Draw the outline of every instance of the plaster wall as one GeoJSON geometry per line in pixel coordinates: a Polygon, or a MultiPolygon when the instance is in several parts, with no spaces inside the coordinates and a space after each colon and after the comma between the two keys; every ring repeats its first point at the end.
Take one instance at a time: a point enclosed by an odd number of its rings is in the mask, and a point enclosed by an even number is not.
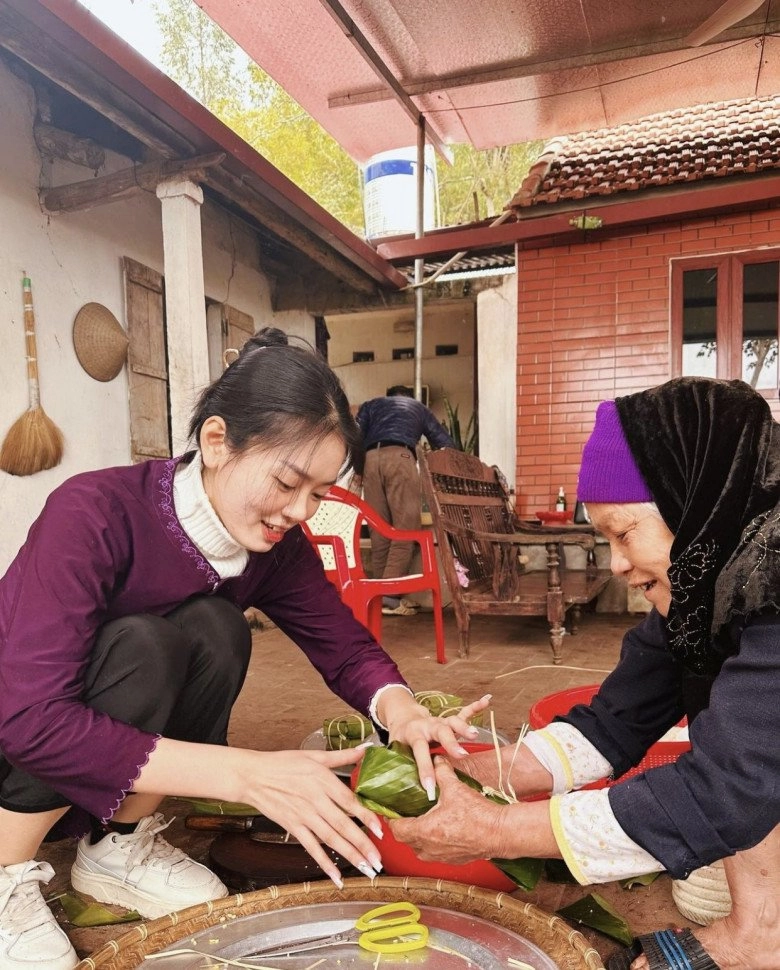
{"type": "MultiPolygon", "coordinates": [[[[327,316],[330,338],[328,351],[330,363],[341,379],[351,404],[358,406],[366,400],[384,394],[388,387],[397,384],[414,385],[414,359],[393,360],[393,349],[414,348],[414,306],[404,308],[327,316]],[[353,363],[353,352],[373,351],[374,361],[353,363]]],[[[471,300],[462,300],[456,303],[430,304],[424,308],[422,383],[429,386],[431,408],[440,420],[445,418],[444,397],[448,399],[452,407],[456,406],[463,431],[473,411],[475,392],[474,386],[475,306],[471,300]],[[450,356],[436,356],[438,345],[457,345],[457,354],[450,356]]]]}
{"type": "MultiPolygon", "coordinates": [[[[121,258],[126,255],[164,274],[160,204],[152,192],[80,212],[47,217],[41,210],[37,193],[40,183],[62,184],[91,177],[87,170],[59,161],[52,166],[41,160],[33,140],[34,100],[32,90],[0,62],[0,115],[4,122],[0,173],[0,441],[28,405],[21,285],[23,271],[31,277],[35,312],[42,407],[64,434],[66,454],[58,467],[21,478],[0,471],[0,506],[3,510],[3,526],[0,532],[0,573],[7,568],[51,490],[72,475],[90,469],[130,462],[130,445],[126,370],[109,383],[96,382],[81,368],[72,346],[72,326],[76,313],[87,301],[105,304],[126,327],[121,258]]],[[[272,313],[270,281],[261,273],[253,235],[242,222],[207,203],[202,210],[205,286],[207,298],[225,302],[253,316],[257,327],[270,322],[314,342],[314,320],[305,312],[272,313]]],[[[105,172],[125,167],[129,160],[115,156],[109,158],[105,172]]]]}

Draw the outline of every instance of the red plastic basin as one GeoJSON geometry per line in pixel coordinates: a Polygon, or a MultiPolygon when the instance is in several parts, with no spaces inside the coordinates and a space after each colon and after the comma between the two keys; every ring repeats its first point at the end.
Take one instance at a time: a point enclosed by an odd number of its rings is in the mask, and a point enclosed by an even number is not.
{"type": "MultiPolygon", "coordinates": [[[[545,696],[533,704],[529,711],[529,728],[538,729],[550,724],[556,716],[567,714],[576,705],[589,703],[601,685],[595,684],[562,690],[545,696]]],[[[650,747],[641,762],[616,781],[621,781],[641,773],[648,769],[676,761],[680,755],[690,750],[690,743],[686,741],[675,742],[669,741],[659,741],[650,747]]],[[[617,783],[600,781],[587,786],[587,788],[598,788],[617,783]]],[[[678,722],[680,726],[687,724],[687,717],[678,722]]]]}
{"type": "MultiPolygon", "coordinates": [[[[384,838],[378,839],[367,829],[367,834],[380,852],[385,873],[394,876],[411,876],[454,881],[500,892],[511,892],[517,889],[516,884],[488,860],[478,860],[460,865],[422,861],[414,852],[410,846],[397,840],[394,836],[386,819],[379,816],[384,838]]],[[[471,753],[493,749],[492,745],[463,742],[463,747],[471,753]]],[[[359,768],[352,774],[352,788],[356,783],[359,768]]],[[[439,748],[432,753],[442,753],[439,748]]]]}

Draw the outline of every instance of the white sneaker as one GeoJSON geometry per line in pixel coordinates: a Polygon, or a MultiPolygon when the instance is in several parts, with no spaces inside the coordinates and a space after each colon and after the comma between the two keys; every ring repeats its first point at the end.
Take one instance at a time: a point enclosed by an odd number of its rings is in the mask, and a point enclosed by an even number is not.
{"type": "Polygon", "coordinates": [[[396,607],[392,608],[388,606],[383,606],[381,611],[383,615],[396,616],[408,616],[417,614],[417,609],[401,601],[396,607]]]}
{"type": "Polygon", "coordinates": [[[80,840],[71,873],[71,884],[77,892],[86,894],[101,902],[118,905],[136,911],[145,918],[156,918],[181,909],[228,895],[228,890],[213,872],[188,857],[185,853],[169,844],[160,834],[168,825],[160,813],[140,819],[135,832],[128,834],[110,833],[92,845],[86,836],[80,840]]]}
{"type": "Polygon", "coordinates": [[[41,893],[40,883],[48,883],[55,873],[49,863],[32,861],[0,867],[0,969],[5,970],[71,970],[78,962],[78,958],[66,934],[59,925],[41,893]]]}

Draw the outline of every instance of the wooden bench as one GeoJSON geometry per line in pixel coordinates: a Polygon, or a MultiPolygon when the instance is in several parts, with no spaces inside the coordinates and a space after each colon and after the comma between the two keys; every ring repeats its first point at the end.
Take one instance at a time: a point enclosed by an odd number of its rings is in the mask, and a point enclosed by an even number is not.
{"type": "Polygon", "coordinates": [[[550,639],[554,663],[561,663],[565,620],[570,613],[571,631],[575,633],[580,607],[594,599],[612,578],[609,570],[596,568],[594,550],[595,540],[592,527],[565,526],[554,528],[518,521],[498,472],[472,456],[450,448],[433,451],[420,451],[419,460],[424,494],[431,514],[441,563],[450,591],[460,636],[460,657],[469,655],[470,617],[475,614],[546,616],[550,626],[550,639]],[[522,547],[537,545],[546,548],[546,568],[528,570],[521,559],[522,547]],[[587,552],[585,569],[566,569],[565,549],[578,545],[587,552]],[[468,586],[461,586],[455,562],[467,570],[468,586]]]}

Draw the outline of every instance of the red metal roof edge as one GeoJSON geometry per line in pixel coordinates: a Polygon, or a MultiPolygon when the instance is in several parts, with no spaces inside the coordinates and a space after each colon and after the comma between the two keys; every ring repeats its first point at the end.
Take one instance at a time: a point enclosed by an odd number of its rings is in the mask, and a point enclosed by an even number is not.
{"type": "Polygon", "coordinates": [[[756,176],[738,176],[688,185],[687,191],[656,189],[633,193],[628,197],[599,197],[568,205],[546,206],[543,211],[535,210],[522,220],[484,227],[462,226],[437,235],[381,243],[377,249],[387,259],[399,264],[416,258],[439,257],[461,251],[477,251],[514,243],[532,243],[536,240],[550,246],[563,245],[582,240],[586,232],[573,224],[573,217],[584,213],[602,219],[603,228],[587,231],[587,235],[594,240],[602,237],[612,230],[622,230],[632,225],[674,220],[699,214],[731,210],[746,206],[780,201],[780,173],[774,171],[756,176]]]}
{"type": "Polygon", "coordinates": [[[228,153],[232,168],[259,179],[267,198],[375,281],[401,288],[407,283],[404,277],[372,247],[349,230],[209,111],[101,22],[76,0],[2,0],[6,4],[73,54],[79,57],[194,145],[198,154],[221,149],[228,153]]]}

